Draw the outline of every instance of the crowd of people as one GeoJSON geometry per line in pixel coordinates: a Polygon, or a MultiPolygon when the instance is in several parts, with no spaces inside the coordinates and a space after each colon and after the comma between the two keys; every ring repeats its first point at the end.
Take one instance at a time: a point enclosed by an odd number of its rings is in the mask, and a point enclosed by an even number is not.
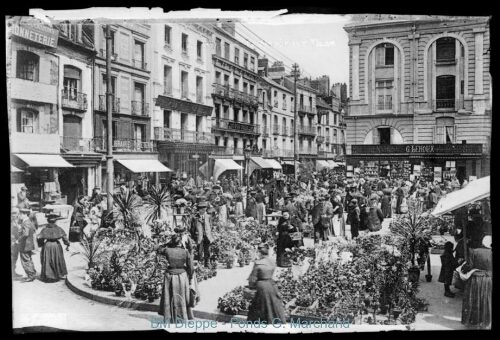
{"type": "MultiPolygon", "coordinates": [[[[270,280],[276,266],[289,268],[292,264],[286,254],[286,249],[303,246],[306,236],[313,238],[315,243],[321,243],[333,236],[354,239],[367,233],[381,231],[384,220],[407,212],[411,203],[422,211],[434,208],[443,195],[466,186],[466,182],[461,183],[456,179],[442,183],[427,181],[423,179],[409,180],[383,178],[371,179],[361,177],[350,180],[342,173],[325,169],[321,171],[299,175],[297,180],[292,176],[252,176],[247,187],[234,173],[224,174],[218,179],[204,179],[200,176],[174,175],[167,185],[170,192],[172,205],[181,202],[187,207],[196,207],[195,214],[189,217],[187,228],[176,228],[177,237],[169,249],[163,248],[159,250],[171,264],[166,275],[162,299],[161,314],[170,317],[192,318],[192,311],[188,301],[172,303],[175,294],[188,297],[189,288],[193,280],[193,267],[196,262],[207,267],[212,266],[211,246],[213,239],[211,231],[215,223],[251,217],[260,224],[267,224],[269,217],[278,218],[277,228],[276,261],[269,256],[269,248],[265,243],[258,247],[260,258],[255,263],[249,285],[258,290],[248,318],[272,319],[283,315],[279,302],[279,294],[270,280]]],[[[474,271],[464,290],[464,323],[477,324],[487,323],[491,315],[491,291],[486,292],[491,273],[491,252],[484,252],[484,236],[491,233],[491,214],[485,205],[470,221],[467,207],[460,208],[455,211],[455,248],[452,243],[446,244],[439,281],[445,284],[445,297],[454,297],[450,289],[453,272],[461,264],[463,270],[474,271]],[[471,258],[466,259],[463,250],[462,231],[467,228],[471,258]]],[[[58,280],[67,273],[58,239],[69,245],[65,232],[55,225],[53,215],[48,226],[39,236],[42,241],[42,276],[48,280],[58,280]]],[[[28,277],[26,281],[33,280],[36,274],[29,253],[35,240],[28,210],[23,207],[15,212],[20,215],[12,229],[14,267],[18,256],[28,277]]],[[[103,198],[99,188],[95,188],[92,197],[79,196],[75,203],[71,224],[73,228],[85,229],[89,223],[87,217],[93,208],[93,228],[98,228],[103,214],[101,205],[103,198]]],[[[132,189],[132,194],[139,200],[150,193],[139,187],[132,189]]]]}

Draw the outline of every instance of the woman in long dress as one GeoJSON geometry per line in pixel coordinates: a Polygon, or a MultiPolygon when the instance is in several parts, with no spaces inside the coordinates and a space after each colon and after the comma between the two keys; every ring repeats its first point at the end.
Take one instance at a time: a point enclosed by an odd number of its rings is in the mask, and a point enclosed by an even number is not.
{"type": "Polygon", "coordinates": [[[243,188],[240,187],[236,193],[235,194],[233,198],[235,202],[235,213],[236,217],[239,217],[244,215],[243,204],[243,196],[242,191],[243,193],[243,188]]]}
{"type": "Polygon", "coordinates": [[[492,263],[491,236],[485,236],[483,239],[483,247],[475,249],[470,248],[470,254],[469,259],[466,264],[462,267],[462,272],[467,273],[474,271],[466,282],[463,299],[462,310],[462,317],[461,321],[464,325],[487,329],[491,329],[492,315],[492,263]]]}
{"type": "Polygon", "coordinates": [[[384,189],[383,192],[384,194],[381,203],[381,209],[383,214],[385,218],[391,218],[392,216],[391,197],[391,190],[384,189]]]}
{"type": "Polygon", "coordinates": [[[272,278],[277,264],[269,256],[269,246],[265,244],[258,245],[260,259],[256,260],[251,274],[249,278],[249,287],[256,289],[256,293],[250,305],[247,320],[254,321],[266,322],[270,324],[276,325],[280,323],[285,325],[286,321],[283,304],[277,285],[272,278]]]}
{"type": "Polygon", "coordinates": [[[48,225],[42,229],[38,237],[40,239],[44,242],[42,248],[40,257],[42,266],[40,280],[47,282],[55,282],[65,277],[68,274],[62,247],[59,241],[61,238],[63,242],[67,247],[67,251],[70,243],[64,230],[55,224],[56,221],[60,216],[53,214],[47,215],[48,225]]]}
{"type": "Polygon", "coordinates": [[[182,238],[178,233],[172,237],[171,242],[165,247],[163,246],[158,248],[158,253],[165,256],[169,265],[165,273],[160,302],[159,310],[158,314],[163,316],[165,323],[172,319],[175,323],[176,319],[190,320],[194,319],[190,299],[190,283],[193,277],[193,270],[191,258],[189,251],[183,248],[182,242],[182,238]]]}

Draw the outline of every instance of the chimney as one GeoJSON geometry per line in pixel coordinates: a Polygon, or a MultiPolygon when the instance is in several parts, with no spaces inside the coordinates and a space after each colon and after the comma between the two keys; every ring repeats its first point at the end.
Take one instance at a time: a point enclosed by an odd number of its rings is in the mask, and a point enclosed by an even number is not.
{"type": "Polygon", "coordinates": [[[272,65],[272,66],[268,68],[268,73],[270,78],[273,79],[280,79],[284,78],[285,74],[285,68],[283,62],[277,61],[272,65]]]}
{"type": "Polygon", "coordinates": [[[259,71],[258,72],[260,76],[263,76],[267,77],[268,75],[268,63],[269,63],[268,59],[264,56],[264,58],[260,59],[258,59],[258,69],[259,71]],[[259,70],[261,68],[264,68],[261,70],[259,70]]]}

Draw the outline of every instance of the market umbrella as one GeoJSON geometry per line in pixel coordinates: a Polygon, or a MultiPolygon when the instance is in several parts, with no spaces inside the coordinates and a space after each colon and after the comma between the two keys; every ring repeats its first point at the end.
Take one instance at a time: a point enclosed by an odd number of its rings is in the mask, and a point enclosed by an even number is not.
{"type": "MultiPolygon", "coordinates": [[[[439,201],[436,207],[431,214],[437,217],[473,202],[486,198],[490,196],[490,176],[489,176],[470,182],[465,188],[449,193],[439,201]]],[[[466,259],[467,257],[467,237],[466,228],[464,228],[463,235],[465,252],[464,253],[466,259]]]]}
{"type": "Polygon", "coordinates": [[[490,196],[490,176],[488,176],[483,178],[470,182],[465,188],[452,192],[448,194],[439,201],[435,209],[433,210],[432,215],[437,217],[466,205],[475,201],[483,199],[490,196]]]}

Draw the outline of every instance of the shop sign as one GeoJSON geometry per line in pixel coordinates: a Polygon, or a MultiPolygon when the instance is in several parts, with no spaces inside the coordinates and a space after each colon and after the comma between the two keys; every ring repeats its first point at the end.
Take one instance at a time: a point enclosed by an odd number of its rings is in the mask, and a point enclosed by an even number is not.
{"type": "Polygon", "coordinates": [[[401,144],[396,145],[352,145],[352,154],[409,154],[407,155],[416,154],[482,154],[482,144],[407,144],[409,145],[401,144]]]}
{"type": "Polygon", "coordinates": [[[19,24],[13,24],[11,28],[12,34],[31,41],[44,45],[49,47],[56,48],[57,46],[59,31],[50,27],[44,25],[40,23],[32,22],[26,22],[25,20],[21,20],[19,24]]]}
{"type": "Polygon", "coordinates": [[[179,111],[187,113],[192,113],[196,115],[210,116],[212,112],[212,107],[182,100],[174,98],[159,95],[156,101],[156,105],[166,110],[179,111]]]}
{"type": "Polygon", "coordinates": [[[227,126],[228,129],[245,131],[254,132],[255,128],[255,126],[254,125],[250,125],[242,124],[234,122],[229,122],[228,121],[227,126]]]}

